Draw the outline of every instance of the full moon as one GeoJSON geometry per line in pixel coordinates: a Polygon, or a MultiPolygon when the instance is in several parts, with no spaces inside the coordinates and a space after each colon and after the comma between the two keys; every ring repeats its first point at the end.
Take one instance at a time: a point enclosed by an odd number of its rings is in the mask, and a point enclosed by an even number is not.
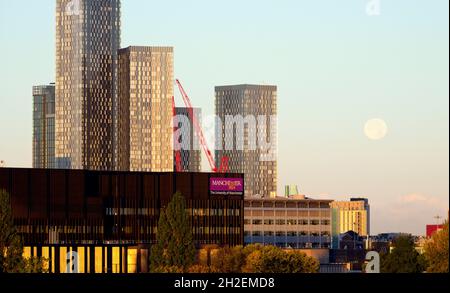
{"type": "Polygon", "coordinates": [[[367,137],[372,140],[380,140],[384,138],[387,134],[388,133],[388,129],[387,125],[385,121],[381,119],[372,119],[368,121],[367,121],[365,125],[364,132],[367,137]]]}

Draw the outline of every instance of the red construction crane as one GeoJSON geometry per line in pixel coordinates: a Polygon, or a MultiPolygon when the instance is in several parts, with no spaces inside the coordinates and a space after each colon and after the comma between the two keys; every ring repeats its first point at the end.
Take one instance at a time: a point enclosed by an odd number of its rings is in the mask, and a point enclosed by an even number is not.
{"type": "Polygon", "coordinates": [[[211,152],[207,144],[203,131],[196,118],[194,112],[190,99],[183,87],[180,81],[177,78],[176,83],[182,96],[184,102],[188,110],[191,120],[194,125],[196,133],[199,139],[200,144],[208,160],[208,162],[213,172],[220,173],[228,173],[228,165],[229,159],[225,156],[222,157],[222,160],[219,168],[218,168],[211,152]]]}

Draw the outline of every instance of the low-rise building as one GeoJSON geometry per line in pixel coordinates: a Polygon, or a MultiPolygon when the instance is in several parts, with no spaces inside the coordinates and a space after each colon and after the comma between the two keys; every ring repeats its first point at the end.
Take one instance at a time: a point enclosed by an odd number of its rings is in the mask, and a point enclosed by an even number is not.
{"type": "Polygon", "coordinates": [[[307,198],[304,196],[293,196],[287,198],[283,197],[273,198],[269,198],[249,197],[244,199],[244,240],[245,244],[257,244],[272,245],[283,248],[292,248],[297,249],[312,248],[316,249],[321,248],[331,248],[331,210],[330,206],[331,200],[318,200],[307,198]]]}
{"type": "Polygon", "coordinates": [[[186,200],[187,211],[192,228],[194,244],[199,248],[205,245],[217,245],[232,246],[243,245],[243,218],[244,174],[186,173],[115,172],[97,171],[0,168],[0,190],[4,190],[10,195],[14,223],[23,241],[25,257],[43,257],[49,260],[48,268],[51,273],[67,272],[67,255],[76,254],[78,259],[78,273],[124,273],[147,272],[150,247],[156,242],[158,221],[161,209],[167,206],[175,192],[180,192],[186,200]]]}
{"type": "Polygon", "coordinates": [[[335,201],[331,203],[332,215],[332,226],[333,248],[339,248],[339,235],[349,231],[353,231],[359,235],[359,236],[366,237],[370,235],[370,206],[367,198],[351,198],[350,201],[335,201]]]}

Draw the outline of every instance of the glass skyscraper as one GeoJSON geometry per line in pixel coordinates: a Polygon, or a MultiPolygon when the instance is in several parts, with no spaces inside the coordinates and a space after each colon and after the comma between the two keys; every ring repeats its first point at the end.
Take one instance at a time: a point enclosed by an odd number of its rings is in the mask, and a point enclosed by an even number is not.
{"type": "Polygon", "coordinates": [[[49,85],[37,86],[33,86],[33,156],[32,160],[33,162],[33,168],[56,168],[55,161],[55,87],[53,83],[49,85]]]}
{"type": "MultiPolygon", "coordinates": [[[[180,125],[175,125],[175,130],[182,126],[181,130],[179,143],[181,148],[180,153],[180,166],[182,172],[201,172],[201,153],[199,139],[195,131],[195,127],[192,118],[195,117],[196,121],[201,125],[201,108],[195,108],[191,109],[182,107],[178,107],[174,110],[177,116],[184,116],[186,121],[189,121],[189,127],[183,126],[181,121],[175,121],[180,125]],[[187,148],[183,148],[183,143],[186,143],[187,148]]],[[[176,170],[176,153],[174,150],[174,170],[176,170]]],[[[175,145],[177,143],[174,141],[175,145]]]]}
{"type": "Polygon", "coordinates": [[[216,125],[216,162],[221,162],[223,156],[227,156],[229,160],[229,172],[244,173],[246,182],[245,189],[245,196],[275,197],[277,192],[277,137],[276,120],[271,119],[277,115],[277,87],[265,85],[235,85],[233,86],[220,86],[215,88],[215,108],[216,114],[222,123],[216,125]],[[267,150],[261,147],[269,140],[274,144],[267,150]],[[243,120],[242,129],[237,129],[240,116],[243,120]],[[254,150],[250,148],[252,139],[257,144],[254,150]],[[227,126],[227,119],[236,122],[227,126]],[[233,137],[227,137],[227,133],[231,130],[233,137]],[[226,147],[232,142],[231,148],[226,147]],[[271,125],[270,121],[276,123],[271,125]],[[248,124],[253,121],[253,125],[248,124]]]}
{"type": "Polygon", "coordinates": [[[174,81],[173,72],[173,47],[137,47],[133,46],[119,50],[118,99],[118,170],[123,171],[168,172],[173,171],[173,111],[172,102],[174,81]]]}
{"type": "Polygon", "coordinates": [[[56,0],[56,155],[58,168],[101,170],[113,170],[115,163],[115,153],[116,138],[115,127],[117,111],[117,87],[116,83],[117,67],[117,51],[120,47],[120,0],[56,0]]]}

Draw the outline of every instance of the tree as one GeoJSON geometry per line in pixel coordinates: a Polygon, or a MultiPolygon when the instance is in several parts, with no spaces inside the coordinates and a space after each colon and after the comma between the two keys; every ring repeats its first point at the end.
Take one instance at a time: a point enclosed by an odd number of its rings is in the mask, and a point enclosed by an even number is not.
{"type": "Polygon", "coordinates": [[[0,272],[12,272],[20,266],[22,259],[23,248],[22,245],[21,240],[13,223],[13,219],[11,207],[10,197],[8,193],[4,190],[0,190],[0,272]]]}
{"type": "Polygon", "coordinates": [[[42,258],[31,258],[27,259],[23,258],[23,247],[22,240],[13,222],[12,210],[11,208],[10,195],[4,190],[0,190],[0,273],[41,273],[45,272],[45,264],[46,260],[42,258]]]}
{"type": "Polygon", "coordinates": [[[425,245],[425,251],[424,255],[428,265],[427,272],[434,273],[449,273],[449,225],[448,220],[444,225],[442,230],[438,231],[432,237],[425,245]]]}
{"type": "Polygon", "coordinates": [[[170,268],[170,272],[176,270],[172,268],[178,268],[185,272],[194,262],[196,252],[195,247],[193,242],[192,231],[188,215],[186,211],[186,203],[184,198],[178,191],[165,209],[161,209],[157,232],[157,242],[152,248],[151,255],[150,268],[152,272],[160,272],[170,268]]]}
{"type": "Polygon", "coordinates": [[[400,236],[394,240],[392,252],[385,254],[381,255],[381,273],[420,273],[424,271],[426,267],[425,263],[425,259],[416,251],[415,247],[414,242],[411,236],[400,236]]]}
{"type": "Polygon", "coordinates": [[[211,266],[219,270],[223,273],[240,273],[242,267],[245,263],[246,256],[243,252],[243,246],[237,246],[235,247],[223,247],[217,250],[216,254],[211,259],[211,266]]]}
{"type": "Polygon", "coordinates": [[[272,246],[267,246],[263,248],[255,250],[247,256],[245,265],[242,270],[243,272],[250,273],[317,273],[319,269],[320,264],[315,258],[307,256],[306,254],[300,251],[283,251],[282,249],[272,246]]]}

